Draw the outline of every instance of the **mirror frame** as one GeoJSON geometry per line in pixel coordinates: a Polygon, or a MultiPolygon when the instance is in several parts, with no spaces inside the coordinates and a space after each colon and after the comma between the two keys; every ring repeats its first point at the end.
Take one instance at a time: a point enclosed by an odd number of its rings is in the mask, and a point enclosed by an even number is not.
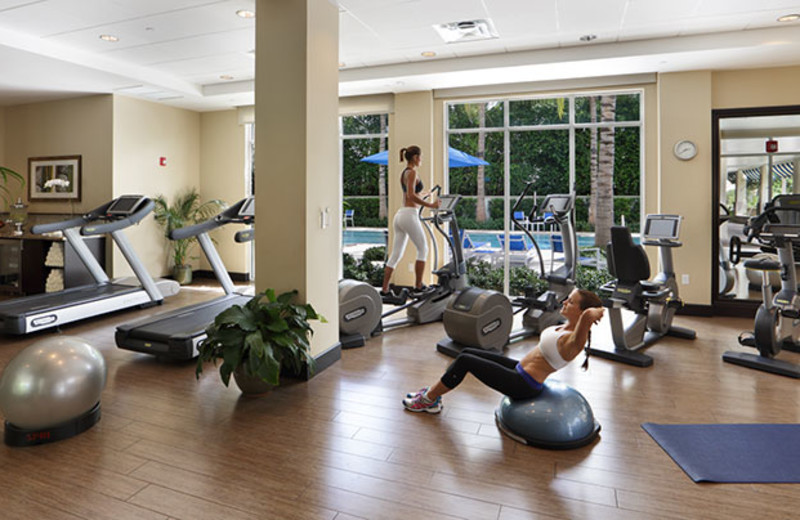
{"type": "Polygon", "coordinates": [[[753,318],[761,300],[739,300],[727,298],[721,298],[718,293],[719,287],[718,271],[719,249],[719,218],[720,160],[720,135],[719,124],[721,119],[739,117],[775,116],[786,115],[800,115],[800,105],[791,105],[787,106],[757,107],[724,109],[716,109],[712,110],[712,218],[712,260],[711,293],[712,311],[714,315],[747,317],[753,318]]]}

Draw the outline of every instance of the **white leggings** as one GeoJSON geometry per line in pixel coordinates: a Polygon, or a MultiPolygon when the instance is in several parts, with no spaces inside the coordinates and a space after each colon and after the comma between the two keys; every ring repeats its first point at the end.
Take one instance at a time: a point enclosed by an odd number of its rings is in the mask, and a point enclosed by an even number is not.
{"type": "Polygon", "coordinates": [[[418,216],[418,209],[413,207],[401,207],[396,213],[393,220],[393,226],[394,236],[391,254],[387,262],[387,266],[394,269],[404,253],[407,243],[409,237],[417,249],[416,261],[425,261],[427,258],[428,248],[426,239],[423,228],[418,216]]]}

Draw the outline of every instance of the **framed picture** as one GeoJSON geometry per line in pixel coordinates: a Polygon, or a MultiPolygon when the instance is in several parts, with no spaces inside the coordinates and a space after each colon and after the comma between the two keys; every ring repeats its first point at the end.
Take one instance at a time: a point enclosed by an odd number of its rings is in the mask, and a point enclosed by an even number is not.
{"type": "Polygon", "coordinates": [[[73,156],[37,157],[28,159],[29,167],[28,171],[29,195],[29,201],[68,200],[81,201],[81,155],[73,156]]]}

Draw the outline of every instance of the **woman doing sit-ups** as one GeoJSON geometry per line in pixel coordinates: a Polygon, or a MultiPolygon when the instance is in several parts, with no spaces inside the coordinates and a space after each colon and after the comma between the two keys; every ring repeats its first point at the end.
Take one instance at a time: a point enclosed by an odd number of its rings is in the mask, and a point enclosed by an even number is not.
{"type": "Polygon", "coordinates": [[[465,348],[451,364],[438,382],[415,393],[407,394],[403,402],[406,409],[415,412],[439,413],[442,408],[441,396],[458,386],[467,374],[471,373],[486,385],[514,399],[527,399],[535,397],[542,391],[545,379],[577,357],[590,339],[590,328],[602,318],[604,311],[600,298],[590,291],[575,289],[563,303],[561,313],[567,320],[566,324],[549,327],[541,332],[539,344],[519,361],[487,350],[471,348],[465,348]]]}

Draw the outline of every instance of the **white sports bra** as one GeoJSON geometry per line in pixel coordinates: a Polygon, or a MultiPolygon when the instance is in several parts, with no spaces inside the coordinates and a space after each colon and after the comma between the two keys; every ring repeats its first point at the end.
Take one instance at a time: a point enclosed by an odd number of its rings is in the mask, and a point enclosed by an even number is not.
{"type": "Polygon", "coordinates": [[[557,326],[552,326],[545,329],[540,335],[539,347],[546,361],[550,364],[553,369],[558,370],[567,365],[569,362],[563,359],[558,350],[558,339],[563,335],[571,331],[561,329],[560,331],[557,326]]]}

